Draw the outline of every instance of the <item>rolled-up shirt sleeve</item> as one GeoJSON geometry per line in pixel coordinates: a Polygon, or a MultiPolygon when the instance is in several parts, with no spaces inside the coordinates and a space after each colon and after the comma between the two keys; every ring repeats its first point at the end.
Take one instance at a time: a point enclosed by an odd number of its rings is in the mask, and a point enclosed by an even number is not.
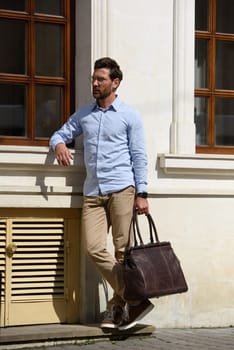
{"type": "Polygon", "coordinates": [[[55,150],[57,144],[62,143],[67,144],[73,141],[73,139],[82,134],[82,129],[79,123],[78,117],[78,113],[74,113],[62,127],[52,135],[49,142],[49,146],[54,150],[55,150]]]}

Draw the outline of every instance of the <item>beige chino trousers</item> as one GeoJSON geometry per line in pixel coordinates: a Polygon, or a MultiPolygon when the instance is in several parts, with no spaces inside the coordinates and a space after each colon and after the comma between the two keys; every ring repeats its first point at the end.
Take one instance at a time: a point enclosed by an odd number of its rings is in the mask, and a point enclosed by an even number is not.
{"type": "Polygon", "coordinates": [[[111,303],[119,304],[123,304],[124,300],[123,294],[124,292],[124,285],[122,273],[121,262],[123,261],[124,251],[128,241],[129,235],[129,229],[132,216],[135,197],[135,188],[131,186],[121,191],[106,195],[101,195],[93,197],[85,196],[83,205],[82,218],[84,241],[87,253],[91,258],[104,279],[106,279],[114,291],[114,296],[111,303]],[[112,235],[114,250],[114,256],[107,250],[107,237],[110,226],[112,226],[112,235]]]}

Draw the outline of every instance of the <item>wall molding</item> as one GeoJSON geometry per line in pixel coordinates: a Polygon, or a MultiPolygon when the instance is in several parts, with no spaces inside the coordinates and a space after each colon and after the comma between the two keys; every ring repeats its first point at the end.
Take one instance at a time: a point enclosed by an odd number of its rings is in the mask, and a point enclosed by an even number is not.
{"type": "Polygon", "coordinates": [[[170,128],[170,152],[174,154],[186,154],[195,153],[195,135],[194,112],[194,39],[194,27],[195,5],[194,0],[189,1],[185,0],[174,0],[173,17],[173,99],[172,122],[170,128]]]}
{"type": "Polygon", "coordinates": [[[0,146],[0,207],[9,207],[52,208],[56,207],[63,208],[80,208],[82,204],[82,195],[83,183],[85,175],[82,153],[77,151],[72,150],[74,160],[70,167],[64,167],[57,164],[54,153],[47,147],[6,146],[0,146]]]}
{"type": "Polygon", "coordinates": [[[92,62],[101,57],[103,57],[108,55],[108,0],[92,0],[92,13],[91,17],[92,25],[92,62]]]}
{"type": "Polygon", "coordinates": [[[225,178],[229,177],[233,178],[234,174],[234,156],[228,155],[218,155],[196,154],[192,155],[170,154],[158,154],[159,164],[160,167],[166,175],[178,175],[187,176],[191,175],[202,176],[208,176],[212,177],[225,178]]]}

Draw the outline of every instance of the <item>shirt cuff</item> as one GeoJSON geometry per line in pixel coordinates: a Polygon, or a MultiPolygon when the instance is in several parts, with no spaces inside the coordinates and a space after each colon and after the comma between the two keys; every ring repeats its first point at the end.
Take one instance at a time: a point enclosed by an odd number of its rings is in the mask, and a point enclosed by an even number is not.
{"type": "Polygon", "coordinates": [[[149,192],[147,190],[147,186],[144,184],[139,184],[136,189],[136,193],[149,192]]]}

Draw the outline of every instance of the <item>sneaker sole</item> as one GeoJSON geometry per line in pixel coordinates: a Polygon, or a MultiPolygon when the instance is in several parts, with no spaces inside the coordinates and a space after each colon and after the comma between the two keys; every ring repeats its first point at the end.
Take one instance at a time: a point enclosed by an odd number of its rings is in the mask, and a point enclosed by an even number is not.
{"type": "Polygon", "coordinates": [[[126,325],[120,326],[117,328],[120,330],[126,330],[133,327],[138,323],[136,322],[140,320],[144,317],[154,308],[154,305],[151,303],[135,320],[131,323],[126,325]]]}
{"type": "Polygon", "coordinates": [[[107,324],[103,323],[103,325],[102,323],[100,327],[103,328],[114,329],[118,328],[118,325],[111,324],[107,324]]]}

